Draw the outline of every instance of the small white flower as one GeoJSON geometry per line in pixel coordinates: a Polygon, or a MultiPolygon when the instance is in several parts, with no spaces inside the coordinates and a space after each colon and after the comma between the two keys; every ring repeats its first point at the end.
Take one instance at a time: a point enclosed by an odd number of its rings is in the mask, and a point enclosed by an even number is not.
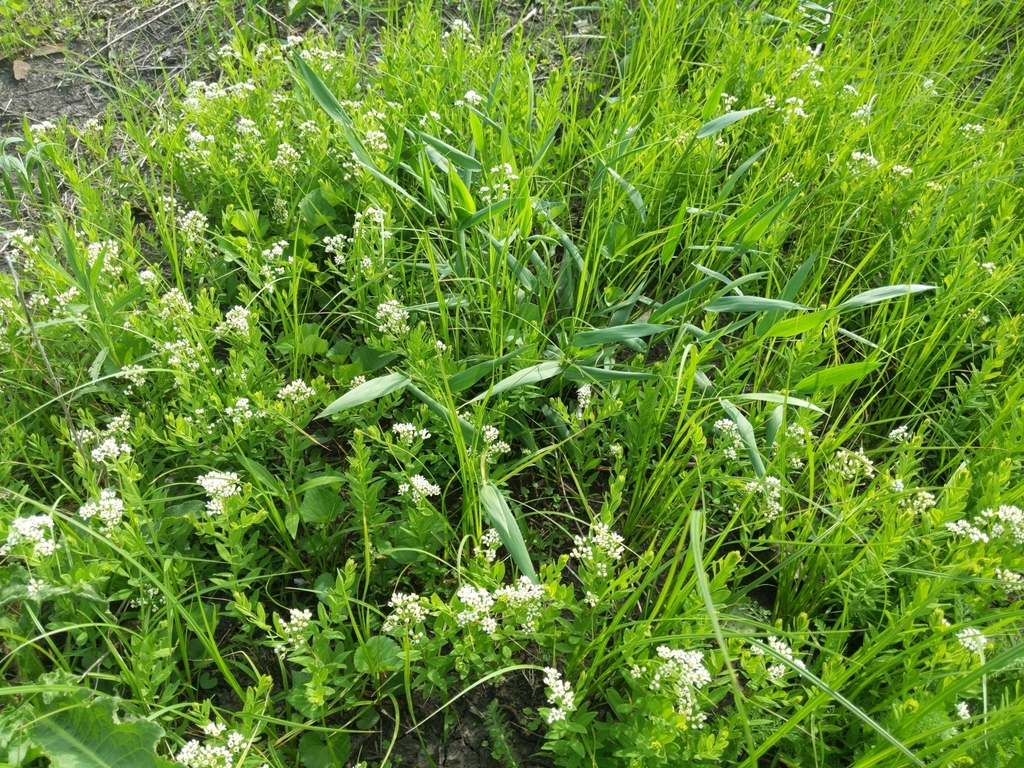
{"type": "Polygon", "coordinates": [[[972,717],[967,703],[963,701],[956,703],[956,710],[957,714],[960,718],[964,720],[968,720],[972,717]]]}
{"type": "Polygon", "coordinates": [[[473,106],[479,106],[484,101],[484,97],[482,96],[474,90],[470,90],[465,93],[463,99],[469,104],[473,106]]]}
{"type": "Polygon", "coordinates": [[[395,300],[390,300],[378,305],[374,316],[379,323],[378,329],[381,333],[393,336],[402,336],[409,331],[408,319],[410,313],[395,300]]]}
{"type": "Polygon", "coordinates": [[[316,392],[313,388],[301,379],[296,379],[278,391],[277,398],[293,404],[299,404],[315,396],[316,392]]]}
{"type": "Polygon", "coordinates": [[[104,440],[91,451],[92,458],[96,461],[104,464],[110,461],[115,461],[128,456],[131,454],[131,446],[126,443],[120,442],[112,435],[104,440]]]}
{"type": "Polygon", "coordinates": [[[959,129],[964,136],[972,138],[978,137],[984,134],[985,128],[980,124],[968,124],[970,123],[964,125],[959,129]]]}
{"type": "Polygon", "coordinates": [[[100,499],[96,501],[91,501],[82,506],[78,511],[79,516],[84,520],[89,520],[96,516],[100,519],[102,533],[110,534],[122,520],[125,510],[124,502],[118,496],[114,489],[108,488],[101,491],[100,499]]]}
{"type": "Polygon", "coordinates": [[[54,537],[54,530],[55,524],[51,516],[46,514],[32,516],[16,518],[11,522],[6,543],[0,549],[0,555],[10,554],[14,547],[24,544],[31,544],[33,548],[33,557],[40,558],[54,553],[58,547],[54,537]]]}
{"type": "Polygon", "coordinates": [[[895,428],[888,433],[888,437],[889,441],[895,444],[904,443],[910,440],[912,435],[908,425],[902,425],[895,428]]]}
{"type": "Polygon", "coordinates": [[[425,498],[433,496],[439,496],[441,492],[440,486],[430,483],[427,479],[421,475],[417,474],[410,478],[410,483],[403,483],[399,485],[399,495],[404,495],[409,494],[414,502],[418,503],[425,498]]]}
{"type": "Polygon", "coordinates": [[[962,646],[971,653],[979,655],[983,655],[987,642],[985,636],[977,629],[972,627],[968,627],[957,633],[958,639],[962,646]]]}

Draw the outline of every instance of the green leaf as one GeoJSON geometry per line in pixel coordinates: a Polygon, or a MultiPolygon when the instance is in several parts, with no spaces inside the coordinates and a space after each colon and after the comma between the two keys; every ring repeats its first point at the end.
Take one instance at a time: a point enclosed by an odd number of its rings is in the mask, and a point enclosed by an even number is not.
{"type": "Polygon", "coordinates": [[[554,377],[562,371],[562,364],[555,361],[546,361],[522,369],[503,379],[492,387],[489,392],[484,392],[471,399],[469,403],[478,401],[489,395],[495,395],[524,385],[538,383],[554,377]]]}
{"type": "Polygon", "coordinates": [[[474,226],[485,222],[489,220],[505,209],[515,204],[521,204],[527,201],[527,198],[506,198],[491,204],[483,208],[464,219],[459,222],[455,231],[462,231],[474,226]]]}
{"type": "Polygon", "coordinates": [[[883,363],[877,362],[864,361],[859,363],[846,364],[824,369],[806,377],[796,384],[794,390],[800,392],[813,392],[827,387],[838,386],[856,381],[881,367],[883,363]]]}
{"type": "Polygon", "coordinates": [[[729,177],[724,184],[718,195],[718,200],[722,201],[726,199],[738,181],[743,175],[771,146],[761,149],[741,164],[729,177]]]}
{"type": "Polygon", "coordinates": [[[759,479],[764,478],[766,471],[763,460],[757,448],[753,428],[742,412],[728,400],[721,398],[720,403],[727,414],[737,427],[742,441],[746,449],[755,474],[759,479]]]}
{"type": "MultiPolygon", "coordinates": [[[[802,286],[806,280],[815,262],[818,253],[814,253],[805,261],[789,279],[777,298],[786,301],[794,301],[802,286]]],[[[770,311],[761,318],[755,328],[755,333],[758,338],[763,338],[771,327],[778,323],[784,313],[780,311],[770,311]]]]}
{"type": "Polygon", "coordinates": [[[486,481],[480,489],[480,498],[483,510],[491,524],[497,531],[505,547],[509,552],[522,574],[527,576],[532,582],[537,583],[537,577],[517,520],[511,511],[502,493],[492,481],[486,481]]]}
{"type": "Polygon", "coordinates": [[[772,393],[750,393],[733,396],[736,401],[759,401],[806,408],[815,412],[824,414],[826,412],[819,407],[805,400],[789,396],[772,393]]]}
{"type": "Polygon", "coordinates": [[[400,390],[410,383],[410,379],[402,373],[393,373],[362,383],[334,401],[315,417],[322,418],[339,412],[380,398],[386,395],[400,390]]]}
{"type": "Polygon", "coordinates": [[[838,310],[821,310],[786,319],[774,324],[766,331],[765,336],[772,337],[789,337],[798,335],[805,332],[819,329],[829,319],[837,314],[838,310]]]}
{"type": "Polygon", "coordinates": [[[491,373],[497,367],[517,356],[527,349],[524,345],[498,358],[478,363],[449,377],[447,382],[449,390],[453,393],[458,393],[472,386],[485,376],[491,373]]]}
{"type": "Polygon", "coordinates": [[[607,328],[580,332],[574,335],[571,344],[576,347],[583,347],[591,345],[625,341],[640,338],[673,329],[673,326],[642,323],[634,323],[607,328]]]}
{"type": "Polygon", "coordinates": [[[626,193],[629,199],[636,210],[640,219],[645,222],[647,215],[646,208],[641,195],[637,189],[622,177],[611,167],[606,167],[607,172],[616,180],[626,193]]]}
{"type": "Polygon", "coordinates": [[[482,172],[482,166],[478,160],[435,137],[420,131],[413,134],[448,160],[456,167],[474,172],[482,172]]]}
{"type": "Polygon", "coordinates": [[[401,663],[399,654],[401,649],[393,639],[383,636],[374,636],[356,650],[353,659],[354,666],[358,672],[366,674],[375,675],[380,672],[399,670],[401,663]]]}
{"type": "Polygon", "coordinates": [[[741,250],[748,250],[761,238],[799,194],[801,190],[796,187],[767,211],[747,230],[743,234],[739,245],[741,250]]]}
{"type": "Polygon", "coordinates": [[[579,365],[568,368],[564,374],[565,380],[582,382],[599,381],[642,380],[656,380],[660,377],[655,374],[639,371],[610,369],[579,365]]]}
{"type": "Polygon", "coordinates": [[[788,301],[755,296],[727,296],[714,300],[704,307],[707,312],[756,312],[776,310],[808,310],[808,307],[788,301]]]}
{"type": "Polygon", "coordinates": [[[669,319],[683,309],[692,298],[713,282],[714,278],[710,277],[705,277],[680,293],[660,306],[651,313],[649,320],[654,323],[669,319]]]}
{"type": "Polygon", "coordinates": [[[935,286],[922,284],[902,284],[882,287],[866,291],[851,298],[838,305],[839,309],[849,309],[861,307],[891,299],[931,290],[935,290],[935,286]]]}
{"type": "Polygon", "coordinates": [[[337,766],[344,765],[351,752],[351,741],[348,732],[335,730],[325,736],[319,733],[308,732],[303,735],[299,743],[299,757],[304,768],[333,768],[337,766]]]}
{"type": "MultiPolygon", "coordinates": [[[[332,521],[344,510],[344,504],[337,492],[325,487],[316,487],[307,491],[304,496],[299,508],[299,514],[304,522],[314,524],[324,524],[332,521]]],[[[341,478],[327,478],[332,481],[341,478]]]]}
{"type": "Polygon", "coordinates": [[[706,123],[696,132],[695,137],[698,139],[709,137],[719,132],[725,128],[764,108],[758,107],[746,110],[733,111],[712,120],[706,123]]]}
{"type": "Polygon", "coordinates": [[[145,719],[119,723],[114,720],[115,702],[109,698],[93,698],[84,693],[71,697],[58,698],[31,728],[31,739],[40,746],[50,759],[53,768],[172,768],[174,764],[158,756],[154,747],[165,731],[159,726],[145,719]]]}

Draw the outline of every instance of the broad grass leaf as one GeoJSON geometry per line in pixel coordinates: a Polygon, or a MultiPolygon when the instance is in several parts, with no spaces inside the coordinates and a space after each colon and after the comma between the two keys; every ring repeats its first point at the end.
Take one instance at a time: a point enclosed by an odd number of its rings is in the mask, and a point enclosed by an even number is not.
{"type": "Polygon", "coordinates": [[[755,474],[759,479],[764,477],[766,473],[764,462],[757,448],[755,435],[751,424],[737,407],[727,399],[720,399],[720,403],[728,416],[733,421],[737,428],[752,465],[755,474]]]}
{"type": "Polygon", "coordinates": [[[523,385],[538,383],[554,377],[562,371],[562,364],[555,361],[546,361],[522,369],[501,380],[488,392],[481,393],[468,402],[475,402],[489,395],[495,395],[523,385]]]}
{"type": "Polygon", "coordinates": [[[653,323],[658,323],[669,319],[684,309],[690,300],[713,282],[714,278],[706,277],[696,283],[667,301],[652,312],[648,320],[653,323]]]}
{"type": "Polygon", "coordinates": [[[776,310],[808,310],[808,307],[788,301],[755,296],[727,296],[714,300],[704,307],[707,312],[756,312],[776,310]]]}
{"type": "Polygon", "coordinates": [[[771,393],[750,393],[735,395],[734,399],[738,401],[759,401],[804,408],[823,414],[826,412],[819,407],[805,400],[790,396],[771,393]]]}
{"type": "Polygon", "coordinates": [[[482,172],[482,166],[478,160],[435,137],[421,131],[417,131],[413,134],[444,157],[456,167],[474,172],[482,172]]]}
{"type": "Polygon", "coordinates": [[[729,177],[723,185],[719,193],[718,200],[720,202],[726,199],[738,181],[761,156],[770,149],[770,145],[761,149],[741,164],[729,177]]]}
{"type": "Polygon", "coordinates": [[[646,380],[655,380],[660,379],[656,374],[639,371],[607,369],[580,365],[567,368],[564,374],[565,380],[582,382],[599,381],[646,380]]]}
{"type": "Polygon", "coordinates": [[[705,138],[713,135],[733,124],[756,112],[761,111],[762,107],[758,107],[750,109],[737,111],[733,111],[707,122],[699,128],[695,135],[697,139],[705,138]]]}
{"type": "Polygon", "coordinates": [[[462,231],[479,224],[486,222],[504,210],[515,204],[521,204],[527,202],[528,198],[506,198],[491,204],[477,211],[459,222],[455,231],[462,231]]]}
{"type": "Polygon", "coordinates": [[[160,757],[155,750],[156,743],[165,734],[161,727],[147,720],[117,723],[114,719],[115,702],[109,698],[77,696],[69,698],[58,698],[50,706],[50,711],[42,713],[31,729],[31,739],[42,748],[51,761],[52,768],[172,768],[175,764],[160,757]]]}
{"type": "MultiPolygon", "coordinates": [[[[795,300],[815,263],[817,254],[815,252],[806,260],[789,279],[777,298],[782,300],[789,301],[795,300]]],[[[763,338],[767,330],[777,323],[783,316],[784,311],[770,311],[761,318],[755,328],[755,333],[758,338],[763,338]]]]}
{"type": "Polygon", "coordinates": [[[453,393],[457,393],[467,389],[495,370],[499,366],[519,355],[526,350],[526,347],[520,347],[502,356],[476,364],[449,377],[447,381],[448,389],[453,393]]]}
{"type": "Polygon", "coordinates": [[[511,511],[502,493],[492,481],[486,481],[480,489],[480,498],[483,510],[491,524],[498,533],[503,543],[522,574],[527,576],[533,583],[537,583],[537,577],[517,520],[511,511]]]}
{"type": "Polygon", "coordinates": [[[645,222],[647,217],[647,211],[640,192],[631,184],[610,167],[605,169],[618,183],[626,193],[633,206],[636,210],[641,221],[645,222]]]}
{"type": "Polygon", "coordinates": [[[640,323],[634,323],[607,328],[580,332],[574,335],[571,344],[575,347],[580,347],[617,342],[640,338],[673,329],[673,326],[656,324],[640,323]]]}
{"type": "Polygon", "coordinates": [[[457,424],[467,441],[472,441],[477,431],[473,425],[460,417],[453,409],[446,408],[436,400],[413,384],[409,383],[406,387],[407,391],[426,405],[437,416],[450,424],[457,424]]]}
{"type": "Polygon", "coordinates": [[[318,414],[316,418],[323,418],[339,412],[377,399],[393,392],[400,390],[410,383],[410,379],[402,373],[393,373],[362,383],[334,401],[318,414]]]}
{"type": "Polygon", "coordinates": [[[864,361],[857,363],[845,364],[821,370],[806,377],[796,384],[794,390],[798,392],[814,392],[827,387],[839,386],[850,383],[859,379],[882,367],[883,363],[877,362],[864,361]]]}
{"type": "Polygon", "coordinates": [[[795,336],[808,331],[814,331],[822,327],[829,319],[837,314],[838,310],[821,310],[782,320],[769,327],[764,335],[770,337],[788,337],[795,336]]]}
{"type": "Polygon", "coordinates": [[[857,308],[884,301],[936,289],[934,285],[918,284],[902,284],[882,287],[865,291],[837,305],[839,309],[848,309],[857,308]]]}

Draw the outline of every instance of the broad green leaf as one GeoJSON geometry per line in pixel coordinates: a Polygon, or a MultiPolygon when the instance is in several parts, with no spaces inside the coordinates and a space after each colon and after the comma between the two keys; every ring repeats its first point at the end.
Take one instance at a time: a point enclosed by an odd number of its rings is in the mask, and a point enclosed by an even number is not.
{"type": "Polygon", "coordinates": [[[435,137],[420,131],[413,134],[448,160],[456,167],[474,172],[482,172],[482,166],[478,160],[435,137]]]}
{"type": "Polygon", "coordinates": [[[675,296],[654,310],[649,317],[650,322],[657,323],[669,319],[682,310],[691,299],[713,282],[714,278],[706,276],[696,283],[675,296]]]}
{"type": "Polygon", "coordinates": [[[636,210],[641,221],[646,221],[647,213],[646,208],[641,195],[638,190],[615,171],[610,166],[605,169],[618,183],[626,193],[632,204],[636,210]]]}
{"type": "Polygon", "coordinates": [[[761,213],[764,209],[768,207],[776,197],[777,192],[773,190],[750,204],[745,208],[737,213],[733,219],[723,227],[719,236],[726,241],[737,239],[761,213]]]}
{"type": "Polygon", "coordinates": [[[705,306],[705,311],[712,312],[757,312],[773,310],[808,310],[808,307],[788,301],[755,296],[727,296],[716,299],[705,306]]]}
{"type": "Polygon", "coordinates": [[[358,672],[375,676],[380,672],[394,671],[401,668],[400,647],[393,639],[383,636],[375,636],[368,639],[366,643],[358,648],[354,653],[353,660],[355,668],[358,672]]]}
{"type": "Polygon", "coordinates": [[[770,413],[766,423],[765,445],[770,448],[775,444],[783,419],[785,409],[785,405],[780,405],[770,413]]]}
{"type": "Polygon", "coordinates": [[[42,713],[31,729],[31,739],[41,747],[50,760],[52,768],[172,768],[175,764],[160,757],[154,749],[164,732],[161,727],[147,720],[116,722],[114,718],[115,702],[106,697],[75,696],[59,698],[50,705],[49,712],[42,713]]]}
{"type": "Polygon", "coordinates": [[[762,107],[758,107],[750,109],[730,112],[706,123],[696,132],[695,137],[698,139],[709,137],[719,132],[725,128],[762,109],[762,107]]]}
{"type": "Polygon", "coordinates": [[[656,380],[660,377],[654,374],[638,371],[607,369],[580,365],[567,368],[564,374],[565,380],[582,382],[599,381],[642,380],[656,380]]]}
{"type": "Polygon", "coordinates": [[[801,190],[797,188],[791,191],[767,211],[747,230],[743,233],[740,245],[742,250],[749,249],[761,238],[799,194],[801,190]]]}
{"type": "Polygon", "coordinates": [[[806,377],[796,384],[794,390],[800,392],[813,392],[828,387],[843,385],[857,380],[880,368],[883,364],[879,362],[864,361],[859,363],[845,364],[821,370],[806,377]]]}
{"type": "Polygon", "coordinates": [[[891,299],[931,290],[935,290],[935,286],[922,284],[902,284],[882,287],[866,291],[847,300],[838,305],[838,309],[849,309],[861,307],[891,299]]]}
{"type": "Polygon", "coordinates": [[[303,768],[332,768],[345,764],[351,752],[351,739],[347,731],[333,730],[327,735],[311,732],[305,733],[299,741],[299,757],[303,768]]]}
{"type": "Polygon", "coordinates": [[[528,198],[507,198],[498,201],[487,206],[467,217],[458,223],[456,230],[461,231],[465,230],[489,220],[505,209],[515,204],[525,203],[528,198]]]}
{"type": "Polygon", "coordinates": [[[760,401],[805,408],[823,414],[826,412],[819,407],[805,400],[795,397],[771,393],[749,393],[745,394],[734,395],[734,399],[738,401],[760,401]]]}
{"type": "Polygon", "coordinates": [[[829,319],[837,314],[838,310],[821,310],[786,319],[774,324],[766,331],[765,336],[772,337],[791,337],[805,332],[819,329],[829,319]]]}
{"type": "Polygon", "coordinates": [[[407,391],[422,402],[437,416],[450,424],[456,423],[459,427],[467,441],[472,441],[477,431],[472,424],[458,416],[457,412],[446,408],[429,395],[411,383],[406,385],[407,391]]]}
{"type": "Polygon", "coordinates": [[[607,328],[580,332],[574,335],[571,344],[575,347],[583,347],[598,344],[604,344],[640,338],[673,329],[673,326],[642,323],[634,323],[607,328]]]}
{"type": "MultiPolygon", "coordinates": [[[[777,298],[786,301],[794,301],[812,269],[818,253],[814,253],[805,261],[789,279],[777,298]]],[[[768,330],[778,322],[783,317],[784,311],[768,311],[759,321],[754,331],[758,338],[763,338],[768,330]]]]}
{"type": "Polygon", "coordinates": [[[745,173],[771,146],[761,149],[741,164],[729,177],[723,185],[719,193],[718,197],[719,203],[727,198],[738,181],[745,173]]]}
{"type": "Polygon", "coordinates": [[[751,462],[755,474],[759,479],[764,478],[766,471],[763,460],[757,448],[753,428],[742,412],[728,400],[720,398],[720,403],[727,414],[736,426],[751,462]]]}
{"type": "Polygon", "coordinates": [[[524,385],[538,383],[552,378],[560,373],[562,369],[562,364],[555,361],[545,361],[520,370],[501,380],[488,392],[481,393],[468,402],[476,402],[489,395],[495,395],[524,385]]]}
{"type": "Polygon", "coordinates": [[[316,418],[323,418],[339,412],[377,399],[393,392],[400,390],[410,383],[410,379],[402,373],[393,373],[362,383],[334,401],[318,414],[316,418]]]}
{"type": "Polygon", "coordinates": [[[532,582],[537,583],[537,577],[517,520],[511,511],[502,493],[492,481],[485,481],[480,490],[480,498],[484,513],[497,532],[522,574],[527,576],[532,582]]]}
{"type": "MultiPolygon", "coordinates": [[[[332,522],[344,510],[344,503],[336,491],[323,487],[317,487],[306,491],[299,508],[300,516],[304,522],[312,524],[324,524],[332,522]]],[[[329,478],[332,482],[336,478],[329,478]]]]}
{"type": "Polygon", "coordinates": [[[477,383],[481,379],[494,371],[494,369],[524,352],[527,347],[520,347],[498,358],[476,364],[448,378],[448,388],[453,393],[461,392],[477,383]]]}

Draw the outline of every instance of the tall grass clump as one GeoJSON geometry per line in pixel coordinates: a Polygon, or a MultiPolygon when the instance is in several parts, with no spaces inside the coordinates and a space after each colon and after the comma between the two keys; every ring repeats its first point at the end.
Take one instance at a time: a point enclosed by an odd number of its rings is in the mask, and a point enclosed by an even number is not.
{"type": "Polygon", "coordinates": [[[181,80],[149,111],[128,97],[101,122],[26,127],[1,159],[4,205],[17,226],[2,237],[0,585],[4,681],[0,754],[10,764],[98,764],[256,766],[397,765],[424,753],[431,762],[461,722],[478,723],[482,761],[567,766],[1015,766],[1021,757],[1024,560],[1022,378],[1021,57],[1013,55],[1024,14],[1014,3],[773,4],[657,1],[560,10],[558,28],[537,39],[526,25],[482,15],[448,18],[421,2],[374,33],[326,36],[321,25],[281,41],[245,25],[215,52],[213,70],[181,80]]]}

